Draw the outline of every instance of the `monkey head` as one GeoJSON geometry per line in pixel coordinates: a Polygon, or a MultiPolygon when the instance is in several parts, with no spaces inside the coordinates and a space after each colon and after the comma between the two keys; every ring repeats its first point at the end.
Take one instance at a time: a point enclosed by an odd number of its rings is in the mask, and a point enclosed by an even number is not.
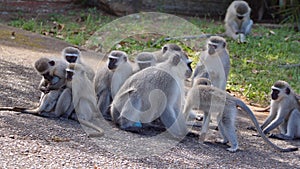
{"type": "Polygon", "coordinates": [[[167,44],[162,47],[162,52],[163,54],[167,52],[168,51],[176,51],[181,52],[182,50],[178,45],[174,44],[167,44]]]}
{"type": "Polygon", "coordinates": [[[112,70],[113,72],[116,68],[117,70],[118,65],[120,65],[122,63],[127,62],[127,59],[128,57],[126,53],[122,51],[112,51],[108,56],[108,69],[112,70]]]}
{"type": "Polygon", "coordinates": [[[235,8],[236,10],[236,14],[238,19],[241,20],[245,17],[248,12],[249,14],[249,10],[250,8],[246,2],[241,1],[241,2],[236,4],[235,8]]]}
{"type": "Polygon", "coordinates": [[[213,36],[209,38],[207,44],[208,54],[211,55],[216,54],[214,53],[218,52],[219,49],[223,49],[227,47],[226,46],[227,44],[225,39],[221,37],[217,36],[213,36]]]}
{"type": "Polygon", "coordinates": [[[34,63],[34,66],[36,70],[41,75],[48,81],[51,82],[52,80],[52,75],[50,73],[54,67],[55,65],[55,61],[53,60],[51,60],[45,57],[43,57],[39,59],[34,63]]]}
{"type": "Polygon", "coordinates": [[[67,47],[62,51],[62,55],[66,61],[70,63],[74,63],[78,62],[78,60],[80,56],[80,52],[77,48],[71,47],[67,47]]]}
{"type": "Polygon", "coordinates": [[[279,81],[275,82],[273,86],[270,88],[272,89],[271,96],[272,100],[277,100],[279,101],[284,97],[288,95],[290,95],[291,91],[290,87],[288,83],[284,81],[279,81]]]}
{"type": "Polygon", "coordinates": [[[204,85],[208,86],[212,86],[212,84],[211,80],[210,80],[207,78],[196,78],[196,79],[193,84],[193,86],[204,85]]]}

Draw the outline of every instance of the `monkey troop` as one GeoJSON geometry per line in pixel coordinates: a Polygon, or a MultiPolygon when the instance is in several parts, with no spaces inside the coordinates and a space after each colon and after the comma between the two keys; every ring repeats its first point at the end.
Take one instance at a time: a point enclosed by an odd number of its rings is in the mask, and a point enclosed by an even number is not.
{"type": "MultiPolygon", "coordinates": [[[[34,63],[35,70],[42,78],[38,88],[41,92],[40,104],[37,108],[31,109],[12,107],[0,107],[0,110],[10,110],[50,117],[67,117],[78,121],[84,126],[97,131],[97,136],[102,136],[106,132],[101,128],[97,126],[102,118],[110,121],[123,130],[130,131],[135,131],[158,121],[172,136],[178,139],[184,138],[189,131],[187,124],[188,119],[198,119],[198,115],[191,110],[198,109],[204,112],[202,128],[199,135],[200,141],[204,141],[211,119],[211,114],[217,114],[216,122],[222,138],[221,143],[230,144],[228,151],[235,152],[239,149],[235,128],[235,123],[238,107],[247,113],[265,142],[277,151],[286,152],[298,150],[294,148],[281,148],[272,143],[267,136],[274,138],[286,140],[300,138],[300,96],[293,91],[286,81],[277,81],[271,88],[270,114],[260,127],[253,113],[244,102],[226,93],[226,86],[230,69],[230,59],[225,38],[218,36],[212,36],[206,40],[206,49],[202,52],[194,72],[192,70],[191,61],[181,47],[175,44],[165,44],[160,50],[153,52],[142,52],[137,55],[132,64],[125,52],[117,50],[111,51],[106,57],[106,62],[95,71],[85,62],[79,49],[72,47],[67,47],[62,50],[60,59],[42,57],[34,63]],[[192,77],[192,88],[185,94],[184,89],[185,79],[192,77]],[[280,130],[280,134],[270,134],[276,127],[280,130]]],[[[245,36],[250,33],[253,22],[250,18],[251,7],[244,1],[233,1],[228,8],[225,19],[226,36],[246,43],[245,36]]]]}

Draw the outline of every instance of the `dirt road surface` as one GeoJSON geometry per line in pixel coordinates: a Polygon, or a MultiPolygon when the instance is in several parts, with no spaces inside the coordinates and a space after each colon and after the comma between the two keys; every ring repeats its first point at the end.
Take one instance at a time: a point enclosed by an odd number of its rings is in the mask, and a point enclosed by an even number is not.
{"type": "MultiPolygon", "coordinates": [[[[231,153],[225,150],[227,146],[215,143],[216,138],[220,138],[216,131],[210,130],[207,140],[204,144],[200,143],[197,137],[189,136],[179,142],[172,141],[163,143],[155,139],[149,140],[149,136],[121,131],[108,123],[103,127],[108,131],[102,139],[89,138],[78,122],[62,118],[56,119],[48,119],[25,114],[19,114],[15,112],[3,111],[0,114],[0,168],[123,168],[239,168],[300,168],[300,151],[285,153],[276,152],[264,143],[261,138],[254,136],[255,132],[245,129],[252,124],[243,113],[237,118],[237,130],[240,149],[235,153],[231,153]]],[[[60,51],[69,44],[61,41],[6,26],[0,25],[0,106],[17,106],[34,107],[38,105],[40,93],[37,89],[40,78],[33,68],[33,64],[36,59],[43,56],[60,56],[60,51]],[[14,31],[15,37],[11,38],[14,31]]],[[[300,146],[299,140],[290,141],[270,140],[281,147],[300,146]]],[[[102,58],[99,54],[91,52],[83,52],[83,55],[89,56],[87,61],[95,65],[102,58]]],[[[258,112],[256,115],[261,123],[267,114],[258,112]]]]}

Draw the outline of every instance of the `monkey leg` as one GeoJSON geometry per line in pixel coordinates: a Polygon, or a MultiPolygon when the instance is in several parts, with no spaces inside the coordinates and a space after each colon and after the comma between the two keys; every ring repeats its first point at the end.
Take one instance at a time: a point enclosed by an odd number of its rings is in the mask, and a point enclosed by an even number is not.
{"type": "Polygon", "coordinates": [[[160,117],[160,119],[166,128],[168,132],[174,136],[175,137],[180,139],[181,138],[185,137],[188,132],[185,118],[182,113],[174,111],[175,110],[168,105],[165,110],[160,117]]]}
{"type": "Polygon", "coordinates": [[[199,138],[200,141],[203,142],[205,141],[205,139],[207,132],[209,128],[209,123],[211,119],[211,116],[209,112],[204,112],[203,123],[199,138]]]}
{"type": "Polygon", "coordinates": [[[109,109],[110,105],[112,101],[112,98],[110,94],[109,90],[104,90],[104,91],[100,93],[98,98],[97,105],[100,111],[100,112],[106,120],[110,120],[110,121],[112,120],[109,109]]]}
{"type": "Polygon", "coordinates": [[[59,117],[63,115],[64,114],[66,114],[68,118],[70,116],[73,110],[72,111],[73,106],[72,99],[72,92],[70,88],[66,88],[65,90],[64,88],[60,96],[57,101],[56,108],[55,106],[55,111],[53,112],[54,116],[59,117]]]}
{"type": "Polygon", "coordinates": [[[274,138],[282,140],[291,140],[295,138],[300,138],[300,123],[299,125],[300,119],[300,114],[299,110],[295,109],[291,112],[291,113],[289,118],[287,124],[281,125],[283,129],[281,129],[281,133],[279,134],[272,134],[268,137],[273,138],[274,138]]]}

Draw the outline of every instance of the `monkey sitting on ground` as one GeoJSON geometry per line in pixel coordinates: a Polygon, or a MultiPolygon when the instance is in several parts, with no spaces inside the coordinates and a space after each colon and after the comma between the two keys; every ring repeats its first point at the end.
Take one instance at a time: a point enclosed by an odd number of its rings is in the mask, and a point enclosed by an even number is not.
{"type": "Polygon", "coordinates": [[[280,131],[280,134],[273,134],[269,137],[287,140],[292,139],[300,138],[300,104],[296,93],[292,89],[288,83],[284,81],[278,81],[271,87],[272,91],[271,95],[270,114],[261,126],[261,128],[265,134],[269,133],[269,132],[278,127],[280,131]]]}
{"type": "Polygon", "coordinates": [[[76,112],[76,120],[77,120],[82,124],[86,126],[94,129],[98,131],[98,136],[102,136],[104,133],[103,129],[95,125],[94,125],[92,121],[96,120],[97,118],[100,119],[100,112],[97,106],[96,101],[96,94],[94,90],[92,82],[88,79],[87,74],[84,67],[80,64],[75,63],[71,63],[66,70],[67,86],[67,87],[72,89],[72,102],[76,112]]]}
{"type": "MultiPolygon", "coordinates": [[[[224,91],[215,87],[211,86],[201,85],[196,84],[202,84],[201,82],[197,82],[191,89],[188,93],[185,106],[184,107],[183,114],[187,117],[192,108],[197,108],[204,111],[207,114],[219,112],[217,118],[218,128],[220,132],[223,139],[221,142],[226,144],[230,141],[231,147],[226,149],[231,152],[236,152],[238,148],[238,143],[236,134],[235,129],[235,123],[236,115],[238,110],[237,107],[241,108],[247,113],[257,129],[259,133],[266,143],[267,143],[273,148],[278,151],[284,152],[295,151],[299,148],[281,148],[273,144],[265,135],[261,129],[253,113],[246,104],[239,99],[231,96],[224,91]]],[[[209,120],[204,118],[203,124],[200,135],[200,140],[204,142],[209,125],[209,120]]]]}
{"type": "Polygon", "coordinates": [[[243,43],[246,42],[245,37],[246,35],[250,34],[253,23],[253,22],[250,18],[251,9],[248,4],[247,2],[238,0],[240,1],[233,1],[228,8],[227,11],[225,18],[225,23],[226,33],[225,33],[227,36],[239,41],[243,43]]]}
{"type": "Polygon", "coordinates": [[[111,51],[108,56],[107,66],[102,68],[102,67],[98,69],[94,80],[94,86],[97,97],[97,105],[101,113],[104,117],[105,119],[110,120],[111,120],[110,114],[109,111],[109,107],[112,101],[112,100],[118,91],[125,81],[133,72],[131,65],[128,62],[128,57],[126,53],[122,51],[111,51]]]}
{"type": "Polygon", "coordinates": [[[65,69],[67,68],[68,64],[67,62],[61,59],[51,59],[44,57],[42,57],[35,62],[34,67],[37,72],[43,77],[39,85],[39,89],[43,92],[41,96],[40,102],[38,107],[34,109],[30,109],[19,107],[4,107],[0,108],[0,110],[7,110],[20,112],[43,116],[48,117],[59,117],[65,113],[69,113],[72,111],[69,107],[70,104],[65,104],[67,101],[71,102],[71,98],[65,98],[61,96],[66,95],[71,95],[70,91],[66,87],[65,73],[66,73],[65,69]]]}
{"type": "Polygon", "coordinates": [[[89,79],[89,80],[93,82],[93,81],[95,74],[94,70],[88,65],[82,61],[81,51],[80,53],[79,49],[72,47],[67,47],[63,49],[62,54],[63,59],[70,63],[77,63],[82,65],[85,71],[86,72],[89,79]]]}
{"type": "Polygon", "coordinates": [[[168,52],[167,61],[142,70],[131,76],[120,89],[114,99],[111,105],[111,115],[114,123],[116,123],[121,129],[126,130],[133,131],[137,128],[143,127],[144,124],[150,123],[157,119],[160,120],[170,134],[177,138],[183,138],[188,132],[184,117],[180,110],[183,102],[184,94],[184,81],[187,76],[191,74],[191,70],[188,63],[190,63],[186,57],[182,57],[181,53],[176,52],[168,52]]]}

